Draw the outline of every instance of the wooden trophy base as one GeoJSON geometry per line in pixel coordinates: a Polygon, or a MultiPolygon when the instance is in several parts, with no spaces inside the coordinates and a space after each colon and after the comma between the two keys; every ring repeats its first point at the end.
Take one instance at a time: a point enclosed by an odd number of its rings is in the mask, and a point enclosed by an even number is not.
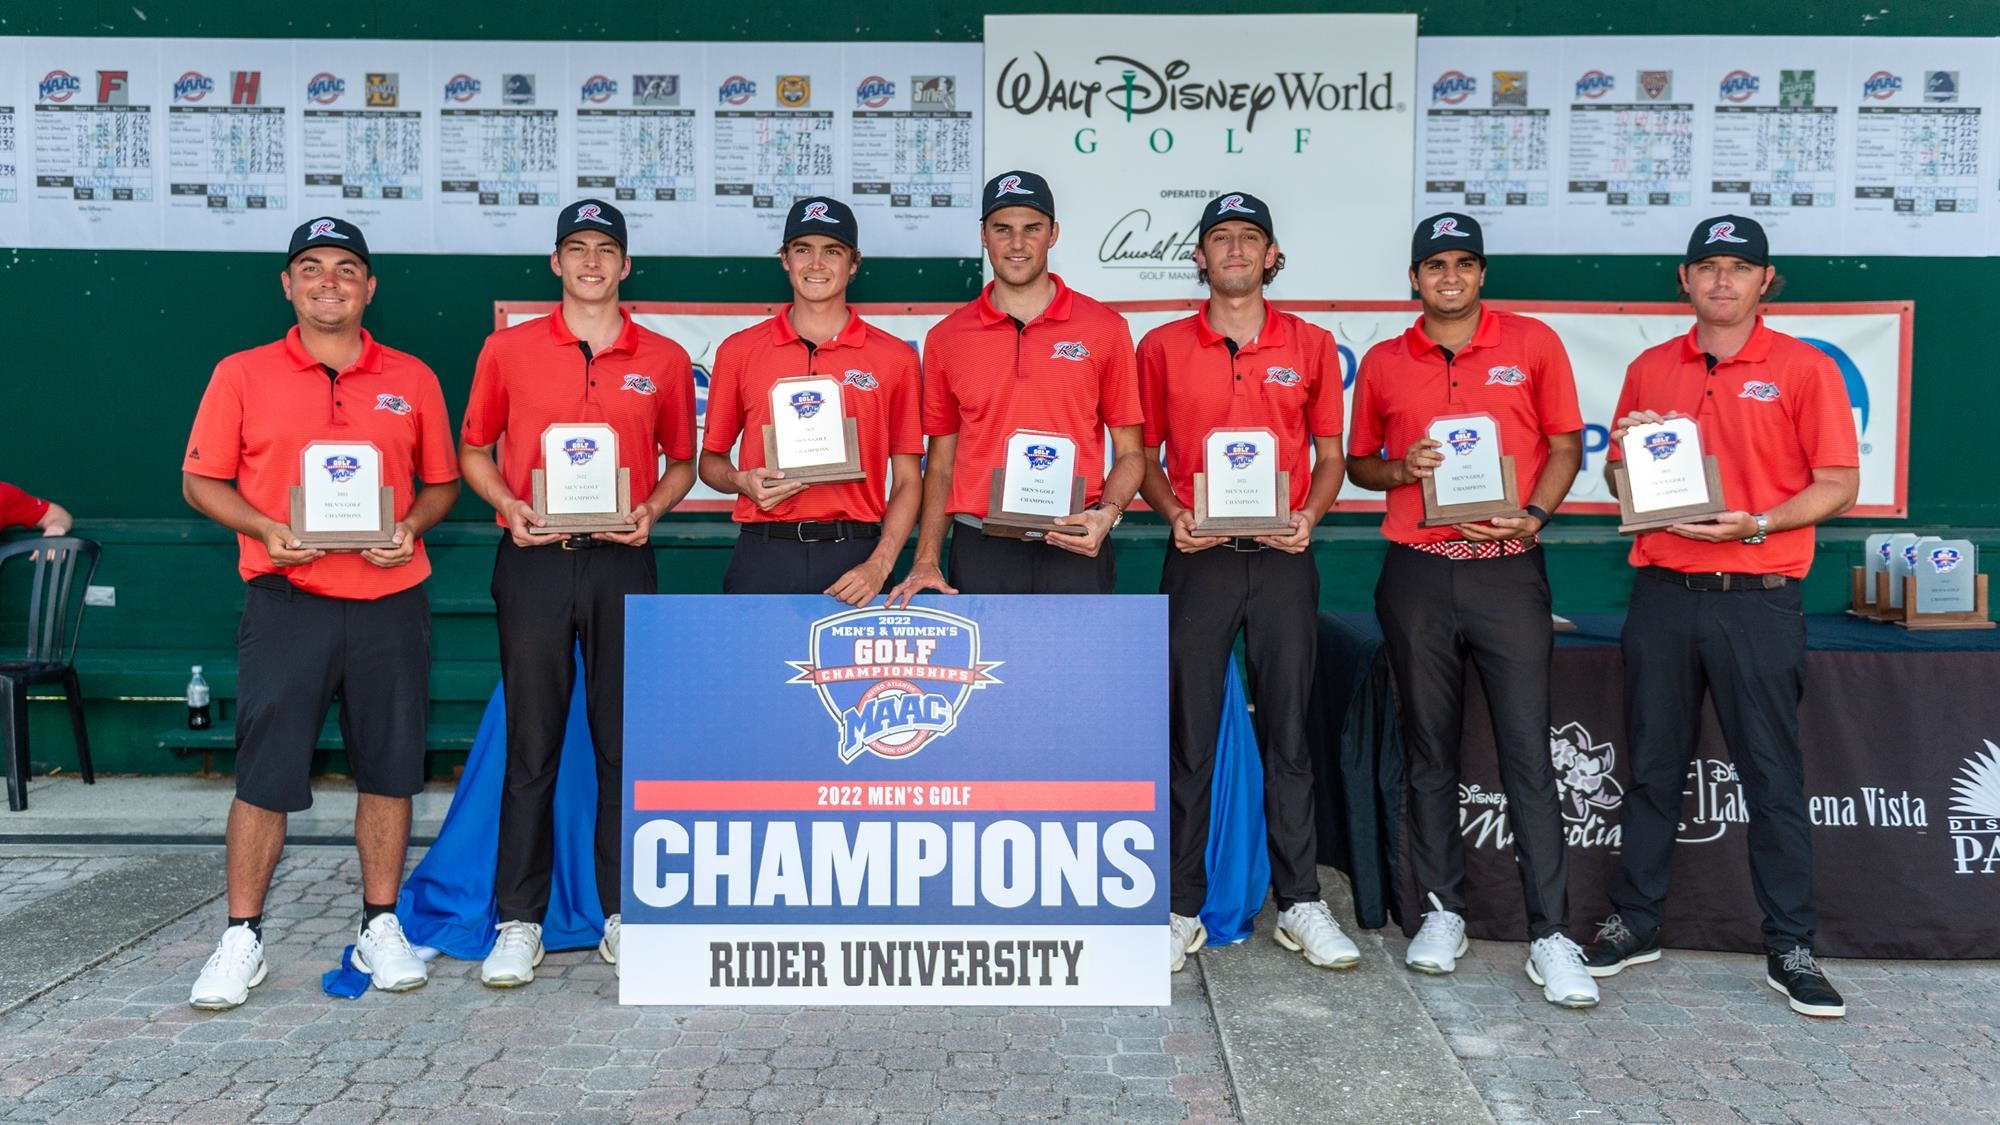
{"type": "Polygon", "coordinates": [[[1436,496],[1436,483],[1433,476],[1421,479],[1425,515],[1418,525],[1425,528],[1487,521],[1496,518],[1515,518],[1527,514],[1518,501],[1514,457],[1504,454],[1499,458],[1504,494],[1503,499],[1451,505],[1439,505],[1436,496]]]}
{"type": "MultiPolygon", "coordinates": [[[[988,535],[1013,539],[1042,539],[1052,534],[1086,535],[1088,530],[1080,526],[1054,524],[1055,517],[1040,515],[1005,512],[1001,508],[1004,491],[1004,470],[997,468],[991,474],[988,514],[982,521],[982,532],[988,535]]],[[[1071,515],[1082,511],[1085,492],[1085,479],[1078,475],[1074,479],[1070,503],[1071,515]]]]}
{"type": "Polygon", "coordinates": [[[629,468],[620,467],[617,474],[618,510],[614,512],[550,514],[546,509],[546,481],[544,469],[534,469],[531,474],[532,504],[535,515],[546,522],[539,530],[541,534],[583,534],[597,532],[628,532],[633,529],[627,518],[631,512],[629,468]]]}
{"type": "Polygon", "coordinates": [[[1867,570],[1865,566],[1850,567],[1850,607],[1846,610],[1847,615],[1871,621],[1879,621],[1883,619],[1877,615],[1877,604],[1868,588],[1867,570]]]}
{"type": "Polygon", "coordinates": [[[1709,499],[1700,503],[1642,513],[1635,512],[1631,506],[1628,468],[1622,461],[1613,468],[1614,487],[1620,508],[1619,534],[1657,530],[1679,524],[1709,522],[1716,516],[1729,510],[1722,500],[1723,495],[1716,456],[1704,456],[1704,470],[1709,499]]]}
{"type": "Polygon", "coordinates": [[[380,489],[380,531],[350,530],[315,532],[304,530],[304,508],[303,487],[294,485],[290,492],[290,524],[296,540],[306,548],[333,551],[394,548],[394,495],[392,487],[384,486],[380,489]]]}
{"type": "Polygon", "coordinates": [[[807,484],[844,482],[865,480],[867,475],[860,463],[859,456],[857,420],[849,416],[845,421],[844,444],[846,460],[806,466],[780,466],[776,451],[775,427],[769,423],[762,426],[762,439],[766,466],[779,469],[786,481],[800,481],[807,484]]]}
{"type": "Polygon", "coordinates": [[[1902,620],[1905,615],[1905,608],[1901,605],[1892,605],[1892,591],[1895,587],[1895,578],[1887,570],[1876,574],[1876,599],[1870,615],[1871,619],[1879,623],[1890,623],[1902,620]]]}
{"type": "Polygon", "coordinates": [[[1975,604],[1973,610],[1935,613],[1920,613],[1915,608],[1917,594],[1915,577],[1903,577],[1904,616],[1893,622],[1902,628],[1921,631],[1966,630],[1990,630],[1996,628],[1996,623],[1989,619],[1988,578],[1987,574],[1978,574],[1975,581],[1975,604]]]}
{"type": "Polygon", "coordinates": [[[1249,537],[1267,535],[1289,535],[1292,530],[1289,511],[1290,479],[1288,471],[1278,471],[1275,478],[1276,510],[1272,515],[1232,517],[1210,517],[1208,513],[1208,499],[1205,473],[1197,472],[1193,474],[1195,524],[1191,534],[1197,537],[1249,537]]]}

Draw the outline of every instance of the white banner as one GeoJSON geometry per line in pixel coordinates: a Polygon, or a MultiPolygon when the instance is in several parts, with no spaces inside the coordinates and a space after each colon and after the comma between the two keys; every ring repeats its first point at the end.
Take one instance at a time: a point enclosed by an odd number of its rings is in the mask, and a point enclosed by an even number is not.
{"type": "Polygon", "coordinates": [[[1414,131],[1410,107],[1416,48],[1415,15],[1233,15],[1223,16],[987,16],[985,165],[991,173],[1017,167],[1038,172],[1050,181],[1062,230],[1051,267],[1080,290],[1102,299],[1183,298],[1199,292],[1190,253],[1202,204],[1218,194],[1237,189],[1263,198],[1274,215],[1277,240],[1287,253],[1286,292],[1345,298],[1403,296],[1414,131]]]}
{"type": "MultiPolygon", "coordinates": [[[[1853,516],[1905,517],[1909,384],[1908,343],[1913,306],[1904,302],[1777,306],[1765,319],[1772,329],[1805,339],[1827,353],[1840,369],[1855,415],[1861,450],[1860,495],[1853,516]]],[[[1615,405],[1627,365],[1644,349],[1687,332],[1693,321],[1685,306],[1493,301],[1492,307],[1529,314],[1547,323],[1563,341],[1573,365],[1584,426],[1584,461],[1564,506],[1571,512],[1614,514],[1618,508],[1601,475],[1615,405]]],[[[767,318],[777,310],[766,306],[684,306],[665,303],[632,304],[637,321],[683,345],[696,365],[698,415],[705,417],[708,370],[717,346],[731,334],[767,318]]],[[[1333,332],[1343,370],[1343,411],[1351,410],[1353,379],[1367,349],[1407,329],[1418,315],[1416,302],[1319,303],[1273,302],[1333,332]]],[[[870,323],[921,348],[924,336],[952,306],[856,306],[870,323]]],[[[1189,308],[1154,302],[1117,305],[1130,322],[1135,341],[1153,328],[1187,315],[1189,308]]],[[[546,315],[551,303],[497,302],[496,328],[546,315]]],[[[1345,485],[1337,511],[1380,511],[1380,494],[1345,485]]],[[[732,501],[697,483],[683,509],[722,510],[732,501]]]]}

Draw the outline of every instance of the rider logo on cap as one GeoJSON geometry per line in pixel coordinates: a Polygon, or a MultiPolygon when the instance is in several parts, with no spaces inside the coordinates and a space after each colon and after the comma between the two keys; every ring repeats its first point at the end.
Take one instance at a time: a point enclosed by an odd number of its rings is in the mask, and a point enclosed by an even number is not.
{"type": "Polygon", "coordinates": [[[1749,240],[1735,236],[1735,223],[1725,221],[1713,224],[1709,229],[1704,245],[1713,244],[1718,242],[1735,243],[1745,243],[1749,240]]]}

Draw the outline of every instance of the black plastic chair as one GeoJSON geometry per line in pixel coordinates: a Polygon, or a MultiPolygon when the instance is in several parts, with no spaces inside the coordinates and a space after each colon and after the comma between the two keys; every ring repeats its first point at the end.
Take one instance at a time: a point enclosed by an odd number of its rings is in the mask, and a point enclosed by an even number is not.
{"type": "Polygon", "coordinates": [[[80,687],[74,665],[86,590],[97,568],[101,549],[96,541],[67,536],[23,539],[0,546],[0,575],[12,559],[26,558],[32,565],[27,603],[27,643],[22,659],[0,659],[0,696],[6,711],[4,729],[9,809],[18,812],[27,808],[26,789],[30,770],[28,750],[27,688],[32,685],[60,683],[64,688],[79,759],[80,773],[86,784],[94,784],[80,687]],[[78,563],[87,561],[78,580],[78,563]]]}

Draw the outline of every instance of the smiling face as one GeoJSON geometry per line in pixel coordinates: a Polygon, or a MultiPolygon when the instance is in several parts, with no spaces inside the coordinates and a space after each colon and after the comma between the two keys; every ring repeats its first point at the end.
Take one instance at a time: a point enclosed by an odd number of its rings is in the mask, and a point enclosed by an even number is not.
{"type": "Polygon", "coordinates": [[[1258,291],[1277,262],[1279,254],[1278,247],[1260,227],[1245,221],[1232,220],[1215,225],[1203,236],[1193,255],[1197,268],[1206,271],[1211,292],[1227,297],[1243,297],[1258,291]]]}
{"type": "Polygon", "coordinates": [[[780,251],[781,262],[790,280],[796,300],[803,302],[843,301],[847,286],[858,271],[859,255],[844,243],[825,235],[802,235],[789,241],[780,251]]]}
{"type": "Polygon", "coordinates": [[[1680,279],[1700,322],[1719,327],[1741,324],[1755,315],[1757,306],[1770,285],[1776,269],[1729,256],[1715,256],[1680,266],[1680,279]]]}
{"type": "Polygon", "coordinates": [[[1485,267],[1480,257],[1468,251],[1454,250],[1432,255],[1410,268],[1410,283],[1417,292],[1427,314],[1442,316],[1462,315],[1479,304],[1485,267]]]}
{"type": "Polygon", "coordinates": [[[295,309],[300,325],[330,332],[343,332],[359,326],[363,311],[374,295],[376,282],[367,264],[350,251],[334,247],[313,247],[298,254],[287,266],[280,279],[283,292],[295,309]]]}
{"type": "Polygon", "coordinates": [[[630,274],[630,261],[617,241],[606,234],[595,231],[579,231],[568,236],[557,246],[551,257],[551,270],[561,277],[565,299],[591,302],[616,300],[619,282],[630,274]]]}
{"type": "Polygon", "coordinates": [[[1006,285],[1018,288],[1032,284],[1047,272],[1047,257],[1059,234],[1059,227],[1055,220],[1038,209],[1025,206],[1000,208],[987,216],[981,223],[981,240],[997,278],[1006,285]]]}

